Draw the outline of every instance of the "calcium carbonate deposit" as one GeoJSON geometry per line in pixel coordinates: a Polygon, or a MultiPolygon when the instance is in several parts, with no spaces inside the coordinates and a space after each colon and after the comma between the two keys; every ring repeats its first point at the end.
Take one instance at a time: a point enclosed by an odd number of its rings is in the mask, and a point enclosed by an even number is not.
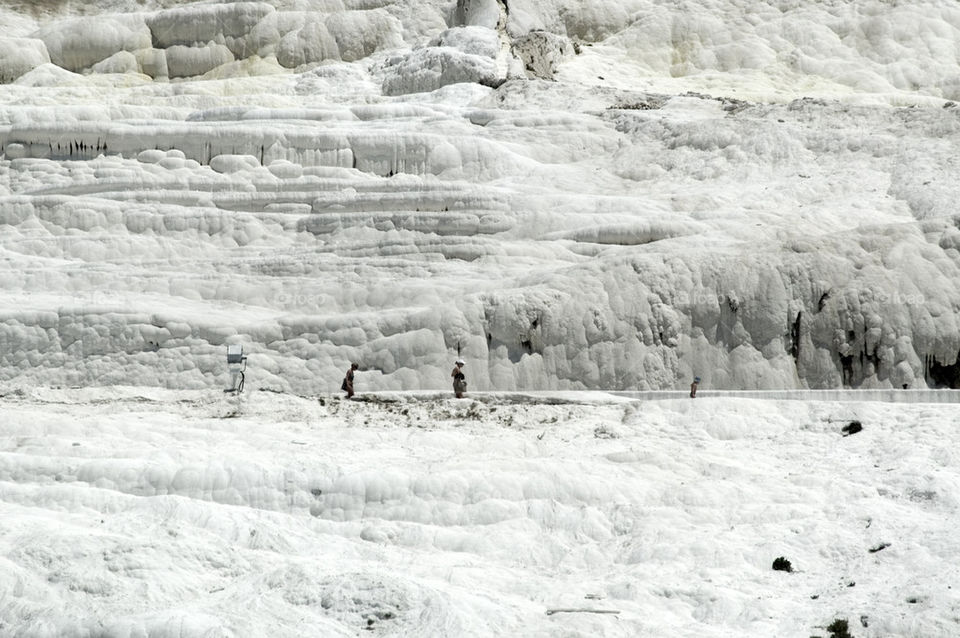
{"type": "Polygon", "coordinates": [[[187,389],[222,385],[220,356],[226,343],[245,343],[257,387],[304,392],[335,388],[348,362],[361,361],[372,389],[444,388],[457,347],[471,362],[474,389],[681,389],[697,374],[706,386],[726,389],[955,386],[957,378],[960,235],[956,224],[960,9],[947,2],[552,2],[436,2],[300,0],[188,3],[115,1],[103,3],[5,3],[0,18],[0,240],[2,249],[0,379],[78,386],[130,382],[187,389]]]}
{"type": "Polygon", "coordinates": [[[953,638],[960,635],[958,398],[960,383],[960,5],[951,0],[281,0],[246,2],[163,0],[0,0],[0,636],[22,638],[192,638],[329,636],[953,638]],[[451,368],[463,358],[467,397],[453,399],[451,368]],[[354,401],[335,393],[355,361],[354,401]],[[230,346],[243,348],[244,377],[225,360],[230,346]]]}

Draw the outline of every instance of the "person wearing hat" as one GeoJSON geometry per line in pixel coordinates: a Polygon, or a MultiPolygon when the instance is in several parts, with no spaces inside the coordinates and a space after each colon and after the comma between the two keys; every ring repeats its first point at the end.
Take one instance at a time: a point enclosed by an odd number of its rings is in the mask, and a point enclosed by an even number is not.
{"type": "Polygon", "coordinates": [[[695,398],[698,386],[700,382],[700,377],[695,377],[691,385],[690,394],[690,398],[695,398]]]}
{"type": "Polygon", "coordinates": [[[463,398],[463,395],[466,390],[467,383],[465,380],[465,376],[462,371],[462,368],[466,363],[461,359],[456,360],[454,368],[451,375],[453,379],[453,387],[456,398],[463,398]]]}

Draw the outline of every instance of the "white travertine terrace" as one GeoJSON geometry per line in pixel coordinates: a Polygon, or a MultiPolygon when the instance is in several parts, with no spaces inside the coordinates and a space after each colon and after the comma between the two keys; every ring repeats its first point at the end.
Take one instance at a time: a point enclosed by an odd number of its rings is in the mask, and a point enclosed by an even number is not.
{"type": "Polygon", "coordinates": [[[6,267],[1,277],[0,378],[70,384],[137,382],[194,388],[221,384],[219,354],[227,342],[248,343],[258,385],[300,391],[336,386],[345,363],[357,359],[376,372],[370,383],[378,389],[443,388],[459,343],[478,389],[666,389],[683,387],[695,373],[710,387],[736,389],[953,385],[959,347],[957,188],[959,11],[944,3],[820,3],[510,2],[276,2],[128,4],[118,0],[94,12],[30,14],[4,9],[0,59],[0,256],[6,267]]]}

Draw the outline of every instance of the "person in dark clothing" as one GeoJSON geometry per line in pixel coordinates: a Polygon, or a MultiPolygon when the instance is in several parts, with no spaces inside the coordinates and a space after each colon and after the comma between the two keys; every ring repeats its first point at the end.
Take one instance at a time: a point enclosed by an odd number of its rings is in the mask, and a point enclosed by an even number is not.
{"type": "Polygon", "coordinates": [[[459,359],[455,362],[455,366],[451,374],[453,381],[453,387],[456,398],[462,398],[467,386],[467,382],[465,380],[465,376],[462,371],[462,367],[466,364],[463,360],[459,359]]]}
{"type": "Polygon", "coordinates": [[[352,363],[350,368],[347,371],[341,387],[346,393],[346,398],[352,398],[354,395],[354,373],[360,366],[356,363],[352,363]]]}

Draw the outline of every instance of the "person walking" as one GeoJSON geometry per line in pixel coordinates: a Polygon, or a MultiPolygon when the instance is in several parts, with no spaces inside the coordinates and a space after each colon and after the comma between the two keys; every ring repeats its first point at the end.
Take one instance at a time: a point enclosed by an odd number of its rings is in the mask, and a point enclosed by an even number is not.
{"type": "Polygon", "coordinates": [[[465,363],[462,359],[458,359],[455,363],[455,366],[451,374],[453,381],[453,387],[456,398],[462,398],[467,386],[467,382],[465,380],[465,376],[462,371],[462,369],[465,363]]]}
{"type": "Polygon", "coordinates": [[[354,373],[360,366],[356,363],[352,363],[350,368],[347,371],[341,387],[346,393],[346,398],[352,398],[354,395],[354,373]]]}
{"type": "Polygon", "coordinates": [[[695,377],[693,382],[691,383],[690,390],[690,398],[696,398],[697,389],[700,382],[700,377],[695,377]]]}

